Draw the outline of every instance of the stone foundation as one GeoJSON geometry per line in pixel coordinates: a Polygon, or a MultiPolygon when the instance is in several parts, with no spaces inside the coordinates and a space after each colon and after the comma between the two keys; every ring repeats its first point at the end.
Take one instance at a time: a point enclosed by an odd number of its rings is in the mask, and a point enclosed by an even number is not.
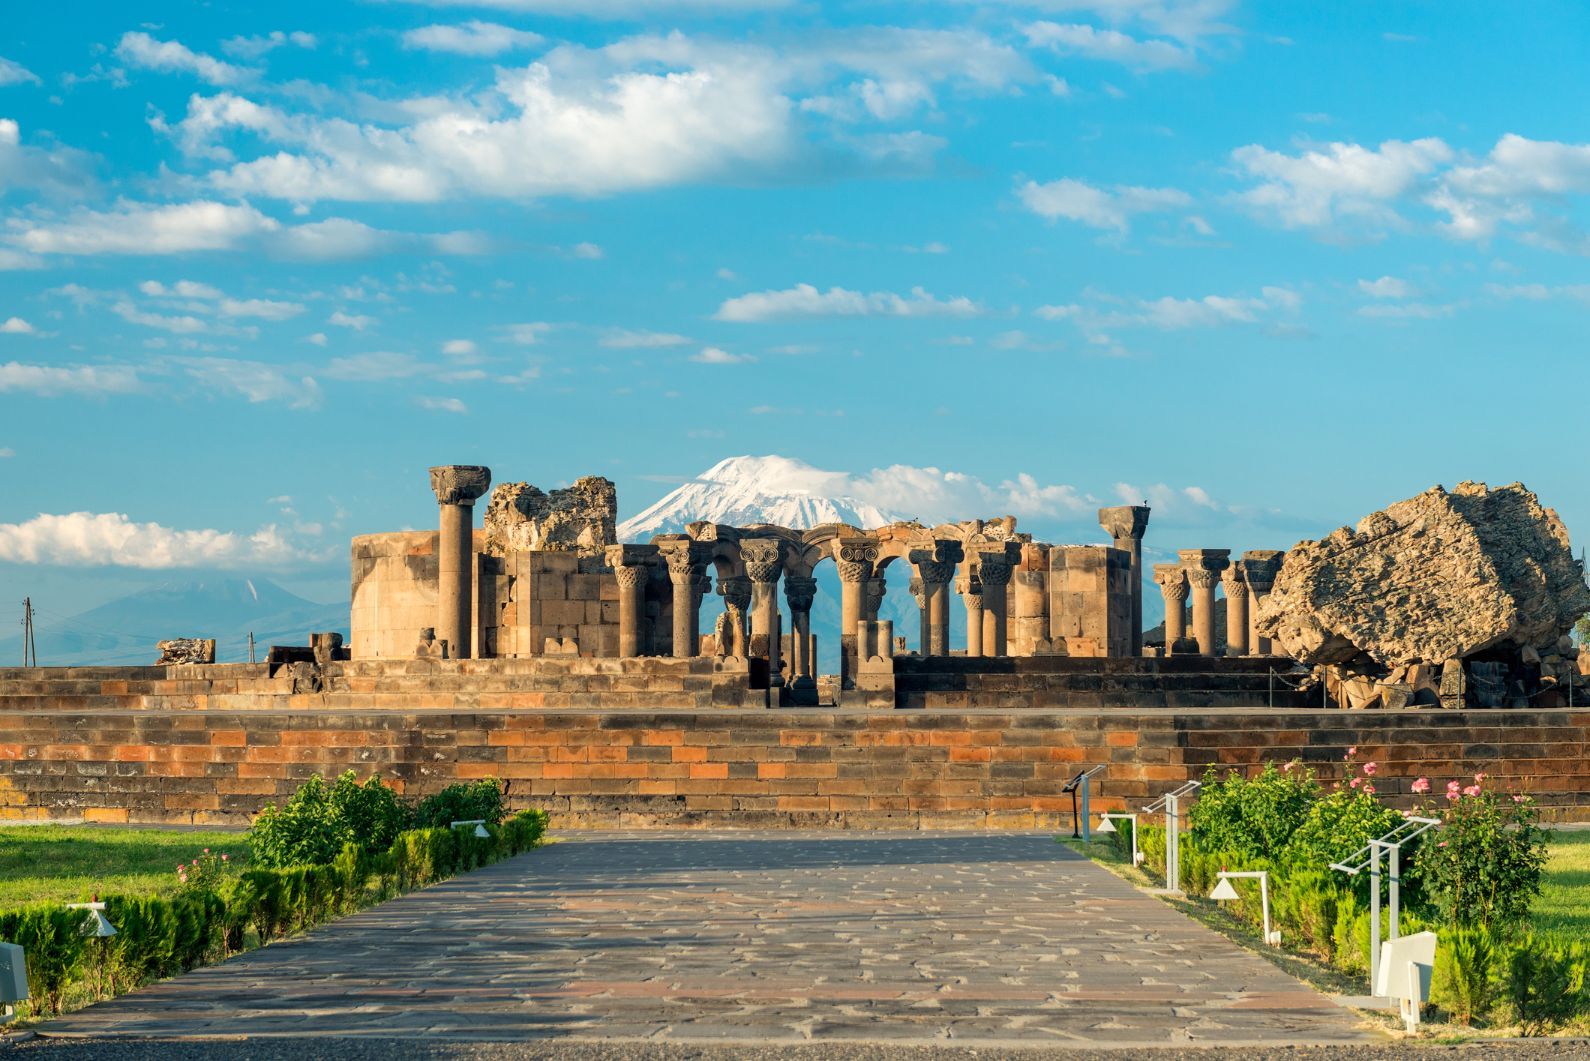
{"type": "MultiPolygon", "coordinates": [[[[1248,765],[1299,757],[1332,776],[1350,745],[1380,765],[1376,783],[1395,802],[1407,806],[1412,778],[1429,775],[1437,784],[1482,770],[1506,789],[1537,795],[1552,820],[1590,820],[1590,710],[1271,711],[1250,709],[1069,711],[857,711],[720,709],[703,711],[421,710],[415,695],[407,708],[361,709],[257,706],[249,711],[193,701],[187,707],[85,708],[61,702],[44,711],[0,705],[0,819],[243,824],[267,802],[280,802],[311,774],[378,772],[411,795],[425,795],[455,781],[491,776],[508,781],[511,805],[547,808],[561,826],[1071,827],[1070,802],[1061,787],[1083,765],[1110,763],[1094,798],[1095,810],[1133,808],[1214,765],[1248,765]]],[[[162,701],[214,695],[171,692],[162,701]]]]}

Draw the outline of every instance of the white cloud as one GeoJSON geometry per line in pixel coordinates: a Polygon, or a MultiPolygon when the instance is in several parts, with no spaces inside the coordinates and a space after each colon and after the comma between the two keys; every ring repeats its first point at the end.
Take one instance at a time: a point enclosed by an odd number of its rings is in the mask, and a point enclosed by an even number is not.
{"type": "Polygon", "coordinates": [[[795,0],[412,0],[426,6],[441,8],[463,7],[511,12],[610,19],[627,19],[667,12],[711,14],[727,14],[778,9],[790,5],[795,0]]]}
{"type": "Polygon", "coordinates": [[[12,563],[100,567],[117,566],[152,569],[219,566],[226,567],[285,564],[302,559],[303,555],[276,526],[267,526],[249,535],[210,529],[188,530],[171,529],[156,523],[134,523],[125,514],[78,512],[60,515],[41,514],[22,523],[0,524],[0,559],[12,563]]]}
{"type": "Polygon", "coordinates": [[[130,66],[164,72],[190,73],[211,84],[219,86],[233,85],[253,78],[258,71],[232,65],[204,54],[194,52],[176,40],[160,41],[143,32],[130,32],[123,35],[115,51],[116,56],[130,66]]]}
{"type": "Polygon", "coordinates": [[[40,80],[37,76],[19,63],[0,57],[0,86],[28,83],[39,84],[40,80]]]}
{"type": "Polygon", "coordinates": [[[603,347],[622,349],[671,347],[690,344],[691,340],[686,336],[670,333],[631,330],[619,328],[606,329],[599,341],[603,347]]]}
{"type": "Polygon", "coordinates": [[[1517,285],[1500,285],[1492,283],[1486,285],[1486,292],[1496,298],[1538,301],[1561,298],[1590,303],[1590,284],[1547,285],[1538,283],[1517,285]]]}
{"type": "Polygon", "coordinates": [[[243,299],[223,298],[217,308],[224,317],[249,317],[275,321],[290,319],[304,312],[306,307],[300,303],[285,301],[261,299],[243,299]]]}
{"type": "Polygon", "coordinates": [[[733,353],[714,346],[703,347],[698,353],[690,356],[689,360],[702,364],[721,365],[729,365],[747,363],[755,361],[755,357],[750,355],[733,353]]]}
{"type": "Polygon", "coordinates": [[[132,368],[118,365],[100,366],[85,365],[65,366],[23,364],[14,361],[0,364],[0,392],[16,391],[44,396],[56,396],[66,394],[94,395],[132,392],[139,388],[140,380],[132,368]]]}
{"type": "Polygon", "coordinates": [[[292,378],[279,367],[261,362],[212,357],[204,358],[179,359],[177,363],[202,386],[220,393],[235,394],[254,404],[279,401],[294,409],[317,409],[322,403],[322,392],[316,380],[308,376],[292,378]]]}
{"type": "Polygon", "coordinates": [[[22,318],[13,316],[0,323],[0,334],[34,334],[36,330],[32,324],[22,318]]]}
{"type": "Polygon", "coordinates": [[[335,379],[362,382],[372,382],[408,378],[426,373],[429,367],[412,355],[406,353],[385,351],[376,351],[331,359],[325,368],[325,375],[335,379]]]}
{"type": "Polygon", "coordinates": [[[1160,39],[1140,39],[1114,29],[1099,29],[1083,24],[1063,24],[1039,20],[1024,27],[1023,32],[1033,46],[1050,48],[1061,54],[1078,55],[1119,64],[1138,71],[1154,71],[1191,68],[1197,64],[1190,50],[1174,42],[1160,39]]]}
{"type": "Polygon", "coordinates": [[[328,323],[335,326],[348,328],[361,332],[376,322],[375,318],[360,314],[349,314],[341,310],[337,310],[332,313],[328,319],[328,323]]]}
{"type": "Polygon", "coordinates": [[[1415,190],[1431,173],[1454,157],[1451,148],[1438,138],[1410,141],[1387,140],[1375,148],[1339,142],[1291,156],[1255,145],[1240,147],[1231,154],[1234,161],[1251,177],[1262,182],[1240,195],[1238,199],[1262,215],[1268,215],[1287,227],[1325,226],[1347,217],[1393,222],[1398,218],[1391,204],[1415,190]]]}
{"type": "Polygon", "coordinates": [[[857,475],[841,475],[836,483],[837,496],[849,496],[887,511],[930,524],[950,520],[962,520],[979,513],[989,516],[1009,514],[1024,518],[1067,518],[1091,512],[1098,502],[1068,484],[1043,484],[1026,472],[992,485],[973,475],[931,467],[917,467],[898,464],[857,475]]]}
{"type": "Polygon", "coordinates": [[[1198,298],[1163,297],[1156,299],[1139,299],[1130,302],[1091,291],[1092,299],[1088,304],[1062,304],[1041,306],[1034,311],[1035,315],[1046,320],[1073,320],[1086,332],[1122,327],[1149,327],[1166,331],[1235,324],[1251,324],[1295,313],[1301,306],[1302,298],[1289,288],[1268,285],[1256,296],[1209,295],[1198,298]]]}
{"type": "Polygon", "coordinates": [[[301,31],[286,32],[277,30],[263,35],[233,37],[222,42],[221,47],[228,55],[248,61],[255,61],[269,52],[290,44],[299,48],[314,49],[319,43],[313,34],[301,31]]]}
{"type": "Polygon", "coordinates": [[[1400,302],[1398,303],[1377,303],[1363,306],[1357,310],[1359,315],[1372,318],[1393,319],[1434,319],[1450,316],[1458,307],[1454,304],[1434,304],[1418,302],[1400,302]]]}
{"type": "Polygon", "coordinates": [[[130,323],[146,327],[165,330],[180,334],[193,334],[205,331],[209,325],[200,317],[190,314],[171,315],[154,313],[139,308],[132,300],[123,299],[111,305],[111,311],[130,323]]]}
{"type": "Polygon", "coordinates": [[[189,155],[227,162],[205,178],[230,196],[271,196],[301,204],[324,199],[427,202],[475,195],[519,199],[558,194],[589,196],[729,177],[779,178],[860,169],[894,171],[924,165],[944,141],[915,130],[852,133],[844,128],[827,137],[811,119],[895,121],[937,102],[940,86],[983,95],[1043,79],[1021,51],[974,31],[865,27],[801,36],[777,45],[696,38],[680,33],[623,37],[601,47],[560,44],[527,66],[498,68],[492,86],[468,95],[376,101],[366,97],[338,98],[351,117],[333,116],[333,106],[297,112],[224,93],[190,100],[187,116],[168,131],[189,155]],[[250,134],[234,143],[227,136],[234,130],[250,134]],[[245,145],[255,156],[234,161],[245,145]]]}
{"type": "Polygon", "coordinates": [[[328,343],[328,338],[324,333],[316,332],[307,336],[304,341],[320,347],[325,347],[328,343]]]}
{"type": "Polygon", "coordinates": [[[468,414],[467,405],[461,400],[457,398],[448,398],[423,396],[416,399],[416,404],[421,408],[429,410],[457,414],[468,414]]]}
{"type": "Polygon", "coordinates": [[[551,330],[552,325],[545,322],[526,322],[506,325],[502,329],[504,336],[508,341],[521,345],[535,345],[543,334],[551,330]]]}
{"type": "Polygon", "coordinates": [[[510,50],[520,50],[536,46],[545,39],[538,34],[486,21],[472,20],[459,25],[430,25],[406,31],[402,39],[404,48],[444,52],[473,56],[495,56],[510,50]]]}
{"type": "Polygon", "coordinates": [[[202,200],[171,205],[126,204],[107,212],[77,211],[63,221],[34,223],[12,220],[6,239],[28,251],[41,254],[167,254],[229,249],[247,238],[279,228],[278,223],[249,206],[202,200]]]}
{"type": "MultiPolygon", "coordinates": [[[[1485,239],[1493,234],[1501,222],[1524,223],[1534,218],[1534,203],[1590,193],[1590,145],[1532,140],[1512,133],[1502,136],[1481,163],[1452,166],[1440,186],[1426,199],[1430,206],[1449,215],[1443,226],[1449,235],[1463,239],[1485,239]]],[[[1567,245],[1548,234],[1535,242],[1553,249],[1578,251],[1579,247],[1567,245]]]]}
{"type": "Polygon", "coordinates": [[[824,293],[811,284],[798,284],[793,288],[750,293],[723,301],[714,316],[717,320],[740,322],[756,322],[782,318],[812,317],[917,316],[945,316],[968,317],[980,314],[983,308],[965,296],[939,300],[920,287],[915,287],[906,297],[892,292],[864,293],[833,286],[824,293]]]}
{"type": "Polygon", "coordinates": [[[1190,197],[1177,189],[1122,186],[1106,189],[1077,180],[1066,178],[1042,184],[1030,180],[1018,189],[1018,196],[1028,209],[1049,220],[1063,218],[1079,222],[1098,229],[1110,229],[1124,233],[1129,229],[1130,219],[1134,214],[1172,209],[1190,204],[1190,197]]]}
{"type": "Polygon", "coordinates": [[[0,194],[15,190],[30,189],[38,190],[57,198],[76,198],[93,189],[96,183],[92,174],[92,158],[87,153],[57,145],[42,147],[22,143],[20,124],[14,119],[0,118],[0,194]]]}
{"type": "Polygon", "coordinates": [[[214,287],[200,282],[188,280],[179,280],[169,285],[155,280],[141,282],[138,286],[139,292],[152,297],[170,297],[188,299],[215,300],[223,297],[222,292],[214,287]]]}
{"type": "Polygon", "coordinates": [[[571,252],[573,256],[580,259],[597,260],[604,258],[604,251],[600,245],[589,242],[576,243],[571,252]]]}
{"type": "Polygon", "coordinates": [[[442,347],[442,354],[452,357],[473,357],[477,352],[477,346],[475,342],[465,339],[454,339],[444,343],[442,347]]]}
{"type": "Polygon", "coordinates": [[[370,256],[392,248],[401,239],[396,234],[373,228],[361,222],[342,218],[331,218],[321,221],[288,227],[275,233],[270,240],[271,249],[283,257],[311,261],[328,261],[370,256]]]}
{"type": "Polygon", "coordinates": [[[1365,294],[1374,298],[1399,299],[1408,297],[1412,292],[1411,286],[1404,280],[1389,275],[1373,280],[1359,279],[1357,286],[1365,294]]]}
{"type": "Polygon", "coordinates": [[[0,459],[6,459],[15,457],[16,453],[14,449],[10,447],[0,447],[0,459]]]}

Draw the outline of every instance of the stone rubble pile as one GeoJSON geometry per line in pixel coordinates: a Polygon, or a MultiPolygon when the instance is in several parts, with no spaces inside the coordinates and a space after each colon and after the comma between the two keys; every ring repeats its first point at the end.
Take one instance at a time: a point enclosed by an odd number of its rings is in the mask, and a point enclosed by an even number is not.
{"type": "Polygon", "coordinates": [[[1450,492],[1439,486],[1363,518],[1356,528],[1343,527],[1320,541],[1303,542],[1289,552],[1255,622],[1260,635],[1273,639],[1281,653],[1318,668],[1331,696],[1347,707],[1418,705],[1524,706],[1543,704],[1542,694],[1565,693],[1567,684],[1581,677],[1569,630],[1590,608],[1590,593],[1561,519],[1520,483],[1489,490],[1484,483],[1464,482],[1450,492]]]}
{"type": "Polygon", "coordinates": [[[525,482],[499,484],[492,492],[483,520],[487,552],[499,556],[515,551],[544,550],[574,552],[586,557],[600,557],[606,547],[616,543],[616,486],[600,475],[580,478],[567,488],[544,491],[525,482]]]}
{"type": "Polygon", "coordinates": [[[190,638],[177,638],[158,641],[156,646],[159,655],[155,665],[213,664],[215,660],[216,639],[190,638]]]}

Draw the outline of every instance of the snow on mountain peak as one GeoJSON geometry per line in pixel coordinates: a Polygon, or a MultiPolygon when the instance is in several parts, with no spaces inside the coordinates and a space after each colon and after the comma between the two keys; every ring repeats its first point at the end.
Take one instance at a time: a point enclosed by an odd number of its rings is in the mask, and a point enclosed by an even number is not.
{"type": "Polygon", "coordinates": [[[774,455],[758,456],[744,455],[724,459],[690,482],[681,485],[646,510],[619,525],[617,534],[621,541],[644,541],[658,533],[682,533],[688,523],[700,520],[738,526],[766,523],[804,530],[825,523],[846,523],[865,528],[881,526],[900,518],[844,492],[851,478],[844,473],[824,471],[797,459],[774,455]]]}

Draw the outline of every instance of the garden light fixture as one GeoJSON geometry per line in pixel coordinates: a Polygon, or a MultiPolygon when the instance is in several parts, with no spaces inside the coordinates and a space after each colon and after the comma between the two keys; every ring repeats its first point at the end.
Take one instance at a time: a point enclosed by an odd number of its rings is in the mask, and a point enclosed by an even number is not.
{"type": "Polygon", "coordinates": [[[450,827],[455,829],[463,826],[474,825],[475,827],[473,834],[475,837],[484,839],[490,837],[490,832],[486,829],[484,819],[474,819],[470,820],[464,820],[454,821],[450,823],[450,827]]]}
{"type": "Polygon", "coordinates": [[[1141,813],[1153,813],[1163,810],[1166,823],[1166,892],[1180,894],[1179,871],[1179,835],[1180,801],[1183,797],[1189,796],[1201,787],[1201,782],[1193,780],[1164,795],[1158,800],[1142,809],[1141,813]]]}
{"type": "Polygon", "coordinates": [[[1132,825],[1132,860],[1134,866],[1141,864],[1143,856],[1138,847],[1137,822],[1138,815],[1134,813],[1106,812],[1101,814],[1100,821],[1096,831],[1102,833],[1114,833],[1118,831],[1114,823],[1118,820],[1130,821],[1132,825]]]}
{"type": "Polygon", "coordinates": [[[115,936],[118,932],[103,914],[107,904],[97,900],[92,902],[67,904],[67,909],[77,909],[89,911],[82,927],[82,934],[87,937],[104,938],[115,936]]]}
{"type": "Polygon", "coordinates": [[[1209,894],[1209,898],[1219,902],[1226,902],[1238,899],[1239,895],[1231,882],[1235,879],[1256,879],[1260,882],[1263,930],[1263,938],[1265,943],[1272,946],[1279,946],[1281,938],[1280,930],[1272,930],[1268,889],[1268,871],[1230,871],[1222,870],[1217,874],[1218,878],[1216,886],[1209,894]]]}
{"type": "Polygon", "coordinates": [[[1085,841],[1089,840],[1090,796],[1090,782],[1092,777],[1105,769],[1108,764],[1101,764],[1079,772],[1061,789],[1062,793],[1070,793],[1073,801],[1073,838],[1079,838],[1085,841]]]}
{"type": "Polygon", "coordinates": [[[1399,938],[1400,878],[1400,858],[1402,845],[1440,824],[1438,819],[1406,815],[1404,822],[1383,836],[1370,841],[1351,856],[1339,862],[1330,864],[1330,868],[1353,876],[1367,869],[1371,877],[1370,946],[1370,990],[1372,997],[1378,991],[1380,957],[1381,855],[1384,850],[1389,856],[1389,938],[1395,940],[1399,938]]]}

